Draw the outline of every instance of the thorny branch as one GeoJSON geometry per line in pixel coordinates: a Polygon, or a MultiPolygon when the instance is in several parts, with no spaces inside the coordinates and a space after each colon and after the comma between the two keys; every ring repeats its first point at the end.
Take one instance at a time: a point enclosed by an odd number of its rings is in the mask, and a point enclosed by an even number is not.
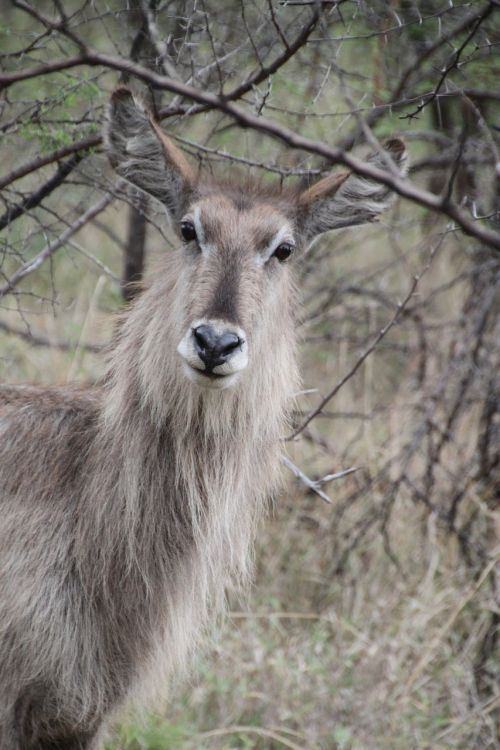
{"type": "Polygon", "coordinates": [[[463,42],[453,54],[450,62],[445,66],[434,90],[413,112],[404,115],[405,118],[411,119],[415,117],[427,106],[436,99],[443,85],[451,70],[458,69],[460,58],[466,47],[476,34],[481,25],[491,14],[495,8],[500,8],[500,4],[495,0],[490,0],[481,13],[475,18],[470,31],[463,42]]]}
{"type": "Polygon", "coordinates": [[[447,216],[454,221],[469,235],[474,237],[495,250],[500,252],[500,234],[482,225],[468,213],[444,197],[437,196],[430,192],[416,186],[407,180],[399,178],[360,159],[338,148],[305,137],[276,123],[263,117],[257,117],[233,103],[232,99],[239,98],[241,87],[224,97],[198,90],[191,86],[150,71],[139,65],[92,50],[88,50],[84,53],[62,61],[50,63],[43,67],[19,73],[17,79],[15,75],[0,75],[0,88],[10,86],[15,82],[66,69],[83,65],[106,67],[132,75],[159,90],[167,90],[203,104],[210,109],[217,109],[232,117],[238,124],[267,134],[281,141],[291,148],[311,153],[328,159],[332,165],[339,164],[366,178],[382,183],[400,195],[423,207],[447,216]]]}

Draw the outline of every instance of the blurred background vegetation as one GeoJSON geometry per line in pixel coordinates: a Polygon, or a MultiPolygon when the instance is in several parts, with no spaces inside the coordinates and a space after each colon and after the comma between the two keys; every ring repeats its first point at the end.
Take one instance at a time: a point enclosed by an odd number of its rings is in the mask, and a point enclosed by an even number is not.
{"type": "MultiPolygon", "coordinates": [[[[500,748],[499,618],[500,378],[500,251],[464,234],[445,214],[402,199],[376,226],[335,232],[314,246],[299,267],[303,385],[294,419],[299,434],[286,446],[303,479],[292,474],[257,541],[255,586],[242,602],[229,593],[229,617],[219,625],[187,682],[172,687],[169,705],[159,714],[142,714],[117,727],[109,747],[125,750],[220,749],[422,750],[500,748]],[[300,427],[338,381],[354,372],[305,428],[300,427]],[[380,331],[393,320],[392,328],[372,347],[380,331]],[[414,294],[397,310],[419,276],[414,294]],[[356,468],[333,481],[328,475],[356,468]]],[[[136,283],[154,272],[156,256],[176,249],[161,208],[115,179],[102,152],[100,128],[109,94],[121,80],[144,96],[172,137],[202,170],[258,176],[263,182],[306,183],[335,167],[307,153],[291,149],[253,129],[244,129],[218,109],[169,92],[169,81],[180,81],[234,100],[242,109],[320,141],[363,156],[388,134],[403,135],[410,150],[412,183],[459,206],[481,226],[500,231],[500,8],[497,2],[434,0],[341,1],[271,0],[0,0],[0,164],[0,366],[2,381],[57,383],[98,380],[103,368],[102,348],[111,340],[115,314],[141,289],[136,283]],[[125,69],[127,60],[161,77],[162,86],[149,86],[125,69]],[[89,48],[109,57],[110,64],[92,59],[89,48]]]]}

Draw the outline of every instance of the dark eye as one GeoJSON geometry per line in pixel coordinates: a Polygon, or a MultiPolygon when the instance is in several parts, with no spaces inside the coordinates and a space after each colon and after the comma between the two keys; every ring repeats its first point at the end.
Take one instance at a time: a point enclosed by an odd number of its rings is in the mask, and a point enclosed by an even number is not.
{"type": "Polygon", "coordinates": [[[195,228],[193,224],[189,221],[183,221],[181,224],[181,233],[183,240],[187,242],[195,240],[197,236],[195,228]]]}
{"type": "Polygon", "coordinates": [[[290,256],[294,248],[292,244],[288,243],[281,243],[278,247],[273,254],[273,257],[276,257],[279,262],[283,262],[287,260],[290,256]]]}

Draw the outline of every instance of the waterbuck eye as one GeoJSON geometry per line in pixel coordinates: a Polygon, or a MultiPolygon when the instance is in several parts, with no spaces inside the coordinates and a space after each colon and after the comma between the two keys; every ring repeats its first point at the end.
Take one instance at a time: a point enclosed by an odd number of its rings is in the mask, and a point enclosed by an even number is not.
{"type": "Polygon", "coordinates": [[[183,240],[187,242],[195,240],[197,236],[195,228],[192,222],[188,221],[182,221],[181,224],[181,233],[183,240]]]}
{"type": "Polygon", "coordinates": [[[294,247],[291,243],[286,242],[279,245],[273,254],[273,257],[276,257],[279,262],[285,262],[290,256],[293,251],[294,247]]]}

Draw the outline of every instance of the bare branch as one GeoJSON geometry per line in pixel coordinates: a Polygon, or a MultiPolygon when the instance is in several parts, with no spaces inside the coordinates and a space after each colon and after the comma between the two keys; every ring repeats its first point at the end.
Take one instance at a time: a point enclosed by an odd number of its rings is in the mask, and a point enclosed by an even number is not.
{"type": "Polygon", "coordinates": [[[32,259],[27,262],[7,280],[6,284],[0,288],[0,299],[10,292],[27,276],[36,270],[59,249],[64,246],[68,239],[81,229],[84,225],[101,212],[113,201],[114,197],[112,194],[108,194],[86,211],[57,238],[51,242],[39,253],[32,259]]]}
{"type": "Polygon", "coordinates": [[[16,336],[24,340],[33,346],[40,347],[45,347],[58,349],[64,351],[72,351],[78,347],[79,348],[94,352],[99,352],[103,350],[103,345],[89,342],[72,342],[45,336],[39,333],[34,333],[31,329],[25,330],[11,326],[0,319],[0,329],[10,335],[16,336]]]}
{"type": "Polygon", "coordinates": [[[377,347],[382,340],[398,321],[402,312],[407,306],[414,294],[422,275],[426,271],[429,266],[426,266],[420,275],[414,276],[412,283],[408,292],[402,302],[397,305],[396,312],[382,329],[370,345],[357,360],[353,367],[346,373],[329,393],[322,399],[320,403],[298,427],[287,438],[287,440],[292,440],[296,438],[322,410],[326,405],[354,375],[369,356],[377,347]]]}

